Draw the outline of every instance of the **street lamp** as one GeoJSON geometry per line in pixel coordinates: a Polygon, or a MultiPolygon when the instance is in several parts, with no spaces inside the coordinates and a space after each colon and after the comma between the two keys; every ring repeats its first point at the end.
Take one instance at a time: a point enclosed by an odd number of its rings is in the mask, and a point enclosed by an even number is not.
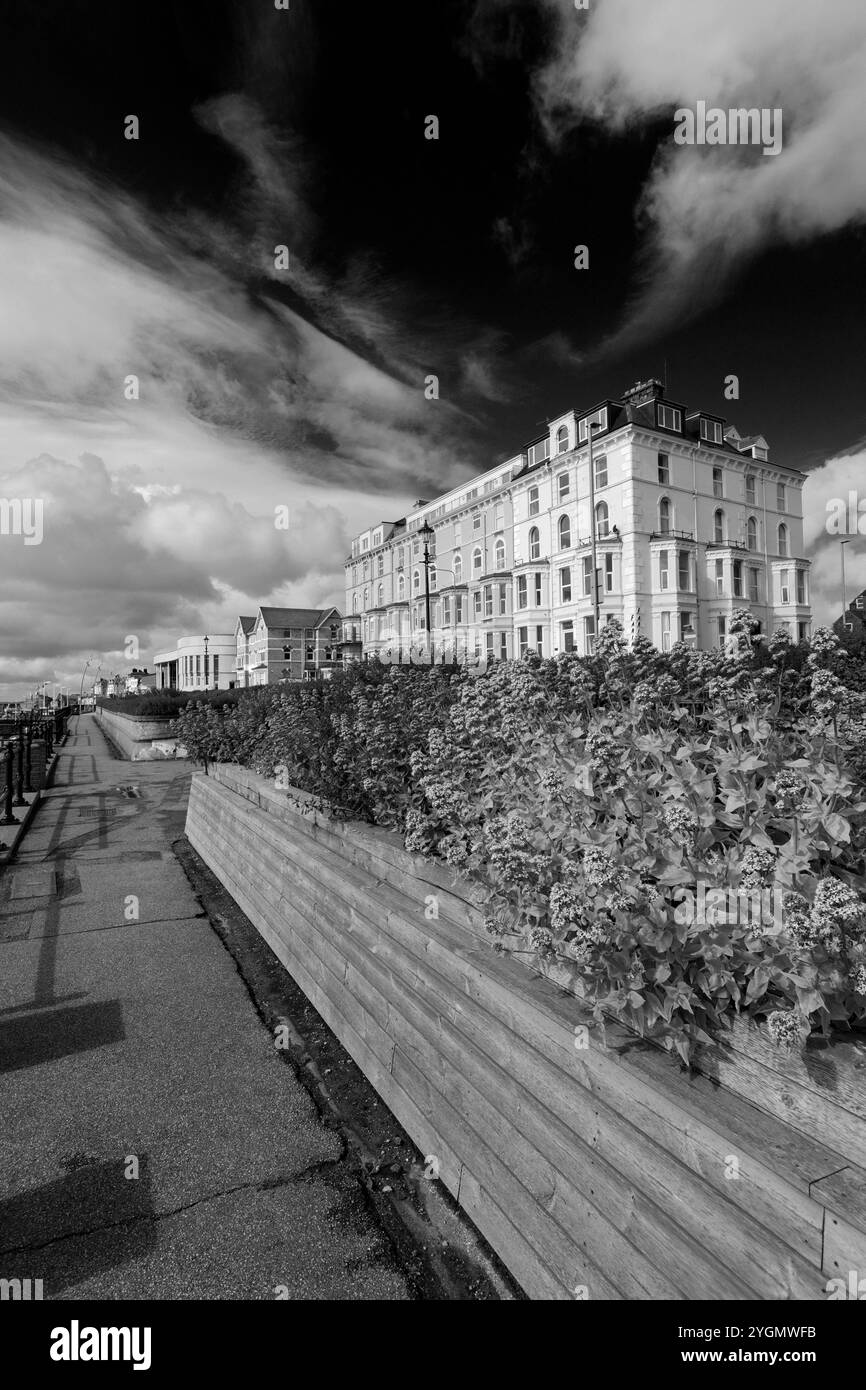
{"type": "Polygon", "coordinates": [[[594,625],[595,636],[594,645],[598,642],[600,623],[600,608],[598,588],[597,551],[594,474],[593,439],[594,430],[601,429],[600,422],[587,420],[587,430],[589,469],[590,511],[593,587],[594,625]]]}
{"type": "Polygon", "coordinates": [[[424,553],[423,557],[425,572],[425,619],[427,638],[430,650],[430,662],[432,666],[434,660],[431,624],[430,590],[429,585],[429,547],[430,539],[435,536],[434,530],[429,524],[426,518],[424,524],[418,531],[424,538],[424,553]]]}
{"type": "Polygon", "coordinates": [[[209,636],[205,635],[203,639],[204,645],[204,687],[206,691],[209,687],[208,652],[209,636]]]}

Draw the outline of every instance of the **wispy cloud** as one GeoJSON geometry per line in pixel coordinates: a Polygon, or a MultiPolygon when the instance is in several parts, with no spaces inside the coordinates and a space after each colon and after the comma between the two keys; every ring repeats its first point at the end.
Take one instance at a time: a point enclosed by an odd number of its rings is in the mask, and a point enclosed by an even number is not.
{"type": "Polygon", "coordinates": [[[571,0],[539,0],[556,24],[553,57],[536,76],[537,103],[551,138],[586,121],[602,123],[609,133],[648,128],[659,133],[658,151],[637,213],[645,238],[633,299],[623,324],[607,345],[612,350],[635,343],[704,310],[748,260],[769,246],[810,240],[866,221],[866,105],[862,97],[866,59],[866,9],[861,0],[837,0],[820,8],[808,0],[605,0],[577,12],[571,0]],[[718,107],[783,108],[784,148],[776,159],[742,147],[681,147],[673,145],[674,110],[701,100],[718,107]]]}

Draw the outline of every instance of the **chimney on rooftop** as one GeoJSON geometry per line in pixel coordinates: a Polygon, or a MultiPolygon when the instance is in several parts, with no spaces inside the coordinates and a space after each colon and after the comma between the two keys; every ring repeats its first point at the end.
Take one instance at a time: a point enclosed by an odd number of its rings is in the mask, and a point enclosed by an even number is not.
{"type": "Polygon", "coordinates": [[[642,382],[638,382],[623,393],[622,398],[623,403],[637,406],[656,399],[663,399],[665,394],[665,387],[660,380],[653,378],[642,382]]]}

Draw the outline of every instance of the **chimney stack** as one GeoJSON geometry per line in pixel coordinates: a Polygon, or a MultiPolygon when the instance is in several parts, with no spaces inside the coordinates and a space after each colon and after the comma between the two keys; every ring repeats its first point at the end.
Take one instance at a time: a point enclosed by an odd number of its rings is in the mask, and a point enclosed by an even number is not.
{"type": "Polygon", "coordinates": [[[638,382],[623,393],[622,398],[624,404],[638,406],[653,400],[664,398],[665,390],[663,383],[659,379],[651,378],[646,381],[638,382]]]}

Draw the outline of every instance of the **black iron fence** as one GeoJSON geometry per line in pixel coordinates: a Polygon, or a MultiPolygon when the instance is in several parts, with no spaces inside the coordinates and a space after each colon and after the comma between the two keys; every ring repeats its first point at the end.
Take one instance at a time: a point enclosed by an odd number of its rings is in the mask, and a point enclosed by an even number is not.
{"type": "MultiPolygon", "coordinates": [[[[15,814],[16,808],[27,806],[26,794],[39,790],[44,783],[46,771],[56,746],[66,734],[70,712],[69,707],[52,711],[31,711],[3,721],[0,727],[0,827],[18,825],[21,817],[15,814]]],[[[6,848],[6,844],[0,843],[0,849],[6,848]]]]}

